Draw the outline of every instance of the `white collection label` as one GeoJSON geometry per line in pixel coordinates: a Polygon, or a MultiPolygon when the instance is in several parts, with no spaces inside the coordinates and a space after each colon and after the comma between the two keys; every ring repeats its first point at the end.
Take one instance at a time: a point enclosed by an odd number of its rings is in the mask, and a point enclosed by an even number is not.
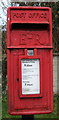
{"type": "Polygon", "coordinates": [[[28,94],[40,94],[40,63],[39,59],[23,59],[22,62],[22,93],[23,95],[28,94]]]}

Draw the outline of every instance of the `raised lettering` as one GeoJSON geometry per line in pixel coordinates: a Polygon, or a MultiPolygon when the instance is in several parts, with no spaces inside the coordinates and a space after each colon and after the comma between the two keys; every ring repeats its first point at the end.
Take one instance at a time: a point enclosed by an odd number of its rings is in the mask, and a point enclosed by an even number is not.
{"type": "Polygon", "coordinates": [[[12,16],[13,19],[23,19],[27,21],[28,20],[34,19],[32,20],[37,21],[38,19],[41,20],[44,18],[44,19],[48,20],[48,14],[45,12],[38,13],[40,12],[34,13],[36,12],[32,13],[27,13],[21,12],[23,13],[13,13],[12,16]]]}
{"type": "Polygon", "coordinates": [[[13,16],[13,18],[25,18],[26,17],[26,13],[14,13],[13,16]]]}
{"type": "Polygon", "coordinates": [[[26,44],[26,34],[21,34],[21,44],[26,44]]]}

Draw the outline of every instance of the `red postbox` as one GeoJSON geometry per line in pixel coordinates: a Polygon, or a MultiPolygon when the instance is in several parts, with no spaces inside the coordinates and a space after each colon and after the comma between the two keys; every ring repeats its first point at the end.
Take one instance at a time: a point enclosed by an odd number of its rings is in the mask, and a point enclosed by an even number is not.
{"type": "Polygon", "coordinates": [[[9,108],[9,113],[15,115],[21,115],[36,114],[47,113],[51,113],[53,109],[53,93],[52,70],[52,18],[51,9],[47,7],[11,7],[9,8],[8,8],[7,27],[7,56],[8,74],[8,101],[9,105],[8,110],[9,108]]]}

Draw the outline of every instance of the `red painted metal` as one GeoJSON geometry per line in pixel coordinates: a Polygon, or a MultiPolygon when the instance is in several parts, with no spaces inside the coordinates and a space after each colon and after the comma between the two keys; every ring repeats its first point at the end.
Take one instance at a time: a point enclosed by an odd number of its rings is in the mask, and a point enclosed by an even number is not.
{"type": "Polygon", "coordinates": [[[27,115],[34,114],[51,113],[53,110],[53,81],[52,64],[52,16],[51,9],[47,7],[11,7],[9,8],[8,9],[7,26],[7,63],[8,71],[7,69],[8,77],[8,110],[10,114],[15,115],[27,115]],[[21,60],[24,59],[39,59],[40,61],[40,94],[34,94],[26,95],[22,95],[22,69],[21,60]],[[30,49],[33,49],[34,53],[34,55],[30,56],[27,55],[27,51],[30,49]]]}

